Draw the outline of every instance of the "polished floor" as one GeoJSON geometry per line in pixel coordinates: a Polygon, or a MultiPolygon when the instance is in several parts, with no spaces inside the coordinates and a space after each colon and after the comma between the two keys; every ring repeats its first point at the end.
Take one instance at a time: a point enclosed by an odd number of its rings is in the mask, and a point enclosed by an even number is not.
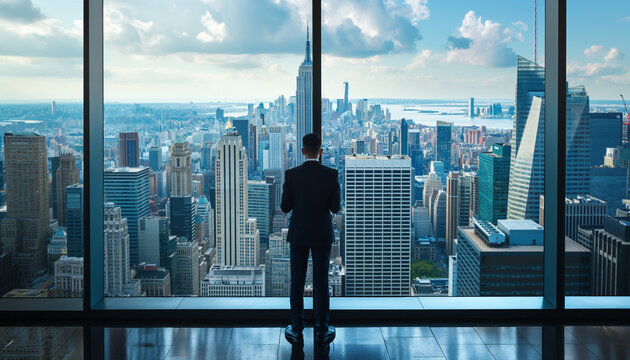
{"type": "MultiPolygon", "coordinates": [[[[311,330],[305,330],[305,345],[303,351],[293,348],[285,341],[282,328],[110,328],[105,330],[105,359],[252,359],[256,360],[279,359],[356,359],[360,360],[383,359],[460,359],[483,360],[543,359],[542,327],[422,327],[337,327],[337,337],[327,352],[321,352],[315,356],[311,330]]],[[[630,327],[610,326],[586,327],[568,327],[564,329],[565,359],[630,359],[630,327]]]]}
{"type": "MultiPolygon", "coordinates": [[[[563,355],[553,351],[553,346],[543,346],[543,328],[538,326],[524,327],[454,327],[425,326],[409,327],[337,327],[337,337],[328,349],[314,348],[311,329],[305,329],[305,347],[293,348],[285,341],[282,327],[255,328],[159,328],[45,327],[0,327],[0,360],[11,359],[49,359],[53,360],[104,359],[122,360],[133,359],[163,360],[186,359],[251,359],[255,360],[280,359],[353,359],[361,360],[430,359],[512,360],[528,359],[630,359],[630,326],[555,326],[547,327],[564,335],[563,355]],[[83,343],[87,340],[91,341],[88,346],[83,343]]],[[[549,345],[549,332],[545,331],[546,340],[549,345]]]]}

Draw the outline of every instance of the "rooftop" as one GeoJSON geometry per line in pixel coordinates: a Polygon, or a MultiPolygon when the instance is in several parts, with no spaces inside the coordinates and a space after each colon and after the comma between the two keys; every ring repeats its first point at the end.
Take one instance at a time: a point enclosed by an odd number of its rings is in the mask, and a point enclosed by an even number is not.
{"type": "MultiPolygon", "coordinates": [[[[512,245],[505,247],[491,247],[474,232],[474,227],[459,227],[459,230],[462,231],[471,242],[480,252],[489,253],[511,253],[515,254],[520,253],[544,253],[544,245],[512,245]]],[[[565,252],[570,253],[577,253],[588,252],[590,251],[569,238],[565,238],[565,252]]]]}
{"type": "Polygon", "coordinates": [[[497,225],[499,228],[503,227],[508,230],[543,230],[543,227],[531,220],[521,220],[501,219],[503,220],[498,220],[497,225]]]}

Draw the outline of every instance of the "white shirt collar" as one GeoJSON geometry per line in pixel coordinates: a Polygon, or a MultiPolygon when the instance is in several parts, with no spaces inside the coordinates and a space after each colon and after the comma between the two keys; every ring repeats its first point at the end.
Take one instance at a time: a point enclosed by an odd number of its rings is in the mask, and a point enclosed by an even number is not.
{"type": "Polygon", "coordinates": [[[319,162],[319,160],[317,159],[308,158],[310,159],[305,159],[304,162],[310,161],[314,161],[319,162]]]}

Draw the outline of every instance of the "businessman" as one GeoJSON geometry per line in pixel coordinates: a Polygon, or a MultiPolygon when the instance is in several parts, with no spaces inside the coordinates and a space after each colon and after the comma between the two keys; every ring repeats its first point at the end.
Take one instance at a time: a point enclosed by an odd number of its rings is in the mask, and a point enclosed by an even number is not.
{"type": "Polygon", "coordinates": [[[316,344],[328,344],[334,340],[335,330],[329,323],[328,265],[333,237],[332,214],[340,211],[340,190],[337,171],[322,165],[318,160],[322,153],[320,136],[308,133],[303,139],[302,153],[305,157],[304,164],[285,171],[285,180],[283,188],[281,208],[284,213],[292,212],[287,240],[290,244],[291,280],[290,300],[291,308],[291,324],[285,329],[285,337],[293,345],[303,344],[304,313],[303,296],[309,253],[311,253],[313,266],[314,306],[316,317],[314,333],[316,344]]]}

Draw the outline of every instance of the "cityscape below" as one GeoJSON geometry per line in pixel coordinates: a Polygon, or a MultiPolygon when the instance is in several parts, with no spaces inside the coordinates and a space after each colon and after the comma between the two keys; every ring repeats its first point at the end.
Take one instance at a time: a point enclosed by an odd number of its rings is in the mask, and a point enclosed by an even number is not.
{"type": "MultiPolygon", "coordinates": [[[[302,164],[301,137],[313,131],[313,111],[322,111],[323,164],[338,170],[342,193],[342,212],[333,216],[334,238],[329,265],[329,292],[331,296],[542,296],[544,241],[566,241],[566,295],[630,295],[630,117],[623,101],[590,101],[588,89],[578,84],[568,84],[566,123],[566,239],[544,239],[544,67],[518,56],[515,96],[513,100],[427,100],[350,98],[350,83],[343,82],[344,98],[320,100],[319,109],[313,104],[311,46],[307,39],[304,60],[298,67],[294,96],[281,95],[271,101],[256,103],[105,103],[104,124],[104,290],[106,296],[189,296],[218,297],[289,296],[290,260],[287,238],[290,215],[279,210],[285,170],[302,164]]],[[[83,187],[83,106],[79,103],[0,104],[0,123],[4,131],[0,172],[0,297],[81,297],[83,293],[84,192],[83,187]]],[[[309,266],[304,294],[312,295],[312,274],[309,266]]]]}

